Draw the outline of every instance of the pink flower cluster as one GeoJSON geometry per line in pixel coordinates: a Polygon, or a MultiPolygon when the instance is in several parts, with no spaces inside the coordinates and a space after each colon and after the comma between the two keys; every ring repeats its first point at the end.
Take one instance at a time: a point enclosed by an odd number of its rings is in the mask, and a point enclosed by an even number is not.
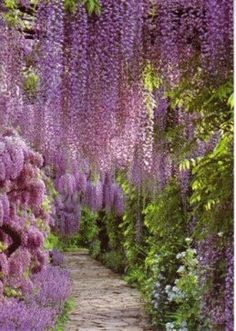
{"type": "Polygon", "coordinates": [[[42,205],[46,193],[44,183],[40,177],[40,168],[43,163],[42,157],[36,153],[12,130],[2,130],[0,134],[0,153],[1,175],[0,185],[1,189],[0,198],[0,240],[2,247],[0,253],[0,267],[1,275],[0,282],[4,293],[4,287],[10,287],[18,290],[22,293],[29,292],[32,287],[30,278],[30,274],[34,272],[40,271],[48,259],[47,254],[43,249],[43,243],[48,231],[48,214],[43,210],[42,205]]]}

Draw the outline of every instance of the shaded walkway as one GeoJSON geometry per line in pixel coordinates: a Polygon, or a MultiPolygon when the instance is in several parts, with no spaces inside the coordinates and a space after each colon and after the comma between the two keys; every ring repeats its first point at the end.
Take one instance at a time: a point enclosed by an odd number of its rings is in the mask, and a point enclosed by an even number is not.
{"type": "Polygon", "coordinates": [[[65,263],[71,274],[74,283],[73,288],[73,295],[76,301],[76,308],[72,313],[69,321],[67,324],[65,331],[94,331],[98,330],[121,331],[139,331],[143,330],[147,331],[151,330],[144,315],[143,308],[140,298],[139,292],[135,289],[129,287],[118,275],[91,258],[86,251],[71,253],[65,253],[65,263]]]}

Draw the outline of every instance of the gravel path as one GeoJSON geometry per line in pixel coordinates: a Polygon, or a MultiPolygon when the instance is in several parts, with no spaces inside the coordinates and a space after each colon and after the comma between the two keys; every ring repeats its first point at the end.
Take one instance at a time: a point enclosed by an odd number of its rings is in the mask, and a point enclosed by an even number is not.
{"type": "Polygon", "coordinates": [[[91,258],[85,250],[84,252],[68,253],[65,254],[65,263],[71,274],[73,281],[73,295],[76,301],[76,308],[72,313],[69,321],[64,331],[94,331],[98,330],[117,331],[148,331],[152,330],[148,324],[143,308],[140,297],[140,293],[135,289],[131,288],[121,279],[119,275],[106,268],[100,263],[91,258]]]}

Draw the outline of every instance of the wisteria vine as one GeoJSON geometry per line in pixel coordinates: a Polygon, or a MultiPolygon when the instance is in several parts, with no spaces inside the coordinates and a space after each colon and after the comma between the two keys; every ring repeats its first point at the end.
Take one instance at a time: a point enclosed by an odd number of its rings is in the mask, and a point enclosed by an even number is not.
{"type": "MultiPolygon", "coordinates": [[[[45,190],[44,184],[38,173],[41,166],[48,167],[58,193],[54,205],[56,222],[50,226],[63,235],[71,235],[79,230],[81,209],[85,206],[96,212],[101,210],[119,215],[124,213],[124,194],[114,179],[119,171],[125,171],[131,185],[135,185],[139,193],[145,189],[154,194],[163,190],[173,177],[180,183],[182,204],[188,210],[192,176],[190,163],[202,159],[214,150],[224,135],[226,128],[209,113],[204,113],[207,102],[219,108],[223,119],[227,120],[226,97],[220,89],[232,78],[233,30],[233,3],[229,0],[103,0],[95,1],[41,0],[36,3],[21,0],[10,3],[4,0],[0,5],[0,116],[1,126],[13,126],[44,158],[35,153],[13,133],[6,131],[0,135],[0,240],[2,244],[0,256],[1,274],[1,294],[7,286],[14,286],[21,292],[27,292],[32,285],[29,277],[23,279],[20,275],[41,270],[46,258],[41,249],[50,218],[42,207],[45,190]],[[194,100],[202,94],[208,101],[200,99],[201,107],[194,109],[194,100]],[[206,117],[211,124],[208,134],[205,134],[206,117]],[[188,159],[186,164],[179,167],[183,155],[188,159]],[[187,102],[181,102],[183,93],[187,102]],[[215,93],[220,101],[214,102],[215,93]],[[13,10],[17,15],[10,15],[13,10]]],[[[203,268],[227,257],[225,283],[218,284],[216,278],[212,289],[204,296],[212,323],[224,324],[231,330],[232,299],[229,294],[232,284],[232,254],[229,237],[220,252],[216,249],[212,237],[205,239],[210,251],[199,252],[200,260],[206,258],[203,268]],[[217,310],[213,307],[218,301],[212,301],[214,287],[223,291],[220,300],[225,303],[217,310]]]]}

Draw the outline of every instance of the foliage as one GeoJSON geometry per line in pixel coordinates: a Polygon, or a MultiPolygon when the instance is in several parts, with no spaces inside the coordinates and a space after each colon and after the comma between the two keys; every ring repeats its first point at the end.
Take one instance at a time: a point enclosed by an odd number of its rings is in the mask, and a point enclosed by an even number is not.
{"type": "Polygon", "coordinates": [[[87,207],[83,207],[81,212],[81,216],[80,231],[69,237],[59,235],[59,236],[52,232],[50,232],[46,240],[44,245],[46,249],[50,250],[57,249],[60,251],[77,251],[83,248],[90,248],[92,253],[94,249],[95,256],[96,247],[95,249],[96,244],[95,243],[98,232],[99,231],[96,223],[98,215],[87,207]]]}
{"type": "Polygon", "coordinates": [[[89,15],[92,15],[94,12],[96,15],[100,15],[101,13],[101,5],[99,0],[68,0],[64,0],[64,5],[66,10],[72,13],[76,11],[76,9],[78,2],[79,1],[85,6],[89,15]]]}
{"type": "Polygon", "coordinates": [[[125,265],[124,267],[124,262],[122,254],[118,251],[114,250],[109,251],[102,254],[100,258],[101,261],[109,268],[115,271],[116,272],[123,272],[125,265]]]}
{"type": "Polygon", "coordinates": [[[68,237],[63,237],[65,238],[58,237],[58,241],[59,243],[53,248],[56,248],[62,251],[63,252],[67,252],[78,251],[79,247],[80,249],[80,243],[79,245],[80,240],[80,236],[79,234],[68,237]]]}
{"type": "Polygon", "coordinates": [[[96,224],[97,216],[98,218],[97,213],[94,212],[85,207],[85,208],[82,209],[81,222],[80,226],[79,239],[78,245],[82,246],[83,247],[88,247],[93,241],[95,239],[98,232],[98,228],[96,224]]]}
{"type": "Polygon", "coordinates": [[[232,219],[233,220],[231,199],[233,191],[233,178],[232,167],[233,163],[232,154],[232,133],[224,135],[220,139],[213,152],[202,158],[201,159],[192,170],[193,176],[192,187],[193,193],[190,199],[190,202],[193,207],[193,212],[199,220],[197,228],[198,232],[200,231],[205,236],[204,232],[211,233],[217,233],[221,231],[226,232],[231,231],[232,219]],[[224,222],[222,226],[222,219],[224,219],[224,222]]]}
{"type": "Polygon", "coordinates": [[[180,265],[177,271],[178,276],[176,278],[174,282],[174,286],[167,285],[165,289],[168,297],[168,301],[175,303],[177,307],[175,311],[171,317],[172,321],[166,323],[173,323],[176,329],[181,331],[181,326],[185,325],[187,329],[192,330],[197,330],[201,329],[200,322],[200,310],[201,290],[199,280],[199,271],[198,264],[197,253],[196,249],[191,248],[191,239],[186,237],[187,246],[185,251],[177,254],[176,258],[180,261],[180,265]]]}
{"type": "Polygon", "coordinates": [[[48,250],[52,250],[54,248],[59,248],[60,246],[60,240],[56,235],[51,232],[50,232],[46,239],[44,243],[44,248],[48,250]]]}
{"type": "Polygon", "coordinates": [[[39,88],[39,78],[36,73],[32,70],[28,69],[28,70],[24,72],[23,87],[25,92],[28,97],[32,97],[36,96],[38,88],[39,88]]]}
{"type": "Polygon", "coordinates": [[[57,320],[55,328],[52,329],[55,331],[63,331],[65,330],[65,326],[67,322],[69,319],[70,313],[74,310],[75,306],[75,303],[73,298],[70,298],[66,300],[63,306],[62,311],[60,315],[57,320]]]}
{"type": "Polygon", "coordinates": [[[7,12],[3,14],[3,16],[7,23],[12,27],[16,26],[20,24],[22,24],[21,16],[22,16],[20,12],[17,9],[17,4],[16,0],[4,0],[4,4],[7,10],[7,12]]]}
{"type": "Polygon", "coordinates": [[[166,324],[169,320],[169,314],[173,314],[176,310],[177,306],[167,300],[166,286],[170,284],[174,285],[174,282],[177,276],[177,271],[179,264],[176,256],[185,246],[185,238],[187,235],[187,216],[184,211],[179,192],[179,188],[175,181],[173,180],[153,202],[148,205],[144,211],[145,215],[144,221],[148,231],[148,236],[146,240],[149,247],[147,256],[145,260],[145,265],[146,271],[149,275],[147,282],[146,294],[148,302],[152,302],[152,306],[150,306],[150,311],[153,317],[153,321],[158,324],[166,324]]]}

